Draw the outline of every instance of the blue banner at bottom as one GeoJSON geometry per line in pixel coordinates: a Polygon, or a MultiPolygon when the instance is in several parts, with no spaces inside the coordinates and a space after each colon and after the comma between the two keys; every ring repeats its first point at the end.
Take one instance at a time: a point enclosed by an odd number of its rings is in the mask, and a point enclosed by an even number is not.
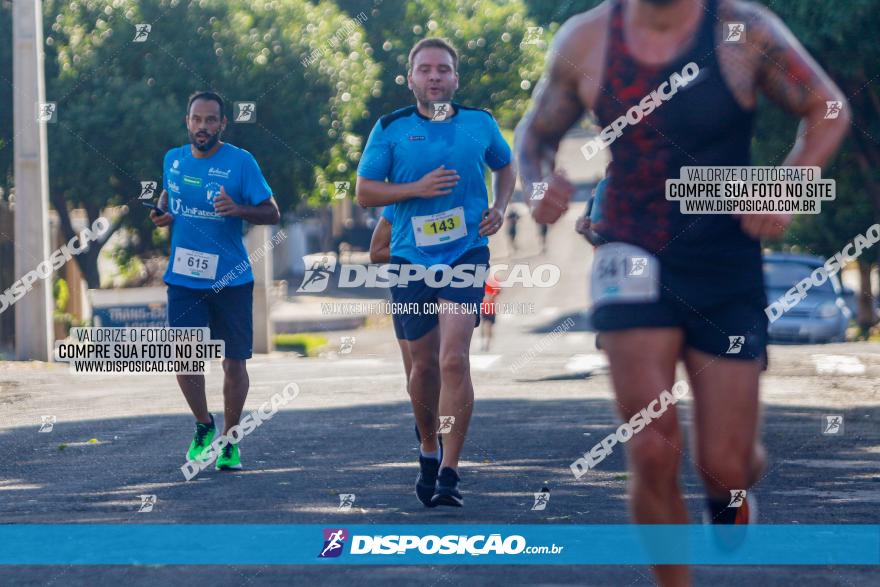
{"type": "Polygon", "coordinates": [[[880,565],[880,525],[766,525],[744,526],[697,525],[506,525],[496,524],[452,525],[189,525],[171,524],[63,525],[0,525],[0,565],[217,565],[234,545],[236,565],[374,564],[383,565],[412,564],[642,565],[655,564],[740,565],[880,565]]]}

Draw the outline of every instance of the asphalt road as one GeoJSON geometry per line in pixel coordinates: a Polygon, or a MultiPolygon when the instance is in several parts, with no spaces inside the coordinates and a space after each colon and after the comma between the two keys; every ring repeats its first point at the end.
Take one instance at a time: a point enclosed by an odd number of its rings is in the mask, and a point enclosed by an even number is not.
{"type": "MultiPolygon", "coordinates": [[[[626,467],[619,450],[590,475],[575,481],[568,464],[617,426],[609,377],[580,312],[585,305],[589,248],[571,236],[574,212],[550,232],[547,256],[540,252],[529,220],[521,223],[524,246],[514,255],[501,236],[493,244],[494,262],[557,263],[563,270],[557,287],[506,292],[501,302],[535,304],[499,318],[494,345],[481,353],[475,336],[472,365],[477,404],[461,470],[467,507],[461,510],[425,510],[412,494],[418,456],[401,365],[389,320],[376,318],[357,331],[333,334],[356,337],[350,354],[331,351],[309,360],[282,353],[258,356],[248,364],[252,387],[247,407],[253,410],[292,381],[302,389],[298,397],[242,442],[244,471],[236,473],[203,472],[196,481],[185,482],[179,469],[192,433],[192,420],[172,376],[73,376],[60,364],[0,363],[0,522],[5,523],[177,523],[400,524],[489,523],[604,524],[627,523],[626,467]],[[549,507],[532,512],[533,494],[544,486],[551,488],[549,507]],[[142,493],[157,496],[153,512],[139,512],[142,493]],[[351,511],[339,511],[339,493],[356,494],[351,511]],[[52,432],[38,432],[43,414],[56,416],[52,432]],[[547,334],[562,323],[573,325],[557,337],[547,334]]],[[[880,355],[876,344],[847,344],[770,347],[770,371],[762,378],[763,436],[771,458],[767,473],[753,490],[760,501],[763,524],[877,524],[880,501],[880,412],[878,398],[880,355]],[[824,415],[842,414],[845,428],[838,436],[820,433],[824,415]]],[[[285,567],[236,565],[234,536],[215,536],[229,543],[228,555],[215,566],[45,567],[0,567],[0,585],[176,585],[208,580],[219,585],[277,584],[492,585],[650,585],[647,567],[466,566],[402,567],[285,567]]],[[[876,567],[811,567],[701,567],[694,572],[697,585],[876,585],[876,567]]],[[[683,485],[693,522],[698,523],[703,500],[700,482],[689,455],[683,463],[683,485]]],[[[208,376],[209,404],[214,414],[221,414],[220,365],[208,376]]],[[[678,404],[686,427],[690,422],[690,400],[678,404]]]]}

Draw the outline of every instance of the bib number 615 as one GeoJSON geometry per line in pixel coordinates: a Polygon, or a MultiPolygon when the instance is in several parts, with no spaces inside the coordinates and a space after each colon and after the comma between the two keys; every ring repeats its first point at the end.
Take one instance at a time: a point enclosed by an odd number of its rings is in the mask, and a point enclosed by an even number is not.
{"type": "Polygon", "coordinates": [[[204,270],[208,270],[208,260],[203,258],[201,259],[193,257],[189,257],[187,260],[187,266],[192,269],[204,270]]]}

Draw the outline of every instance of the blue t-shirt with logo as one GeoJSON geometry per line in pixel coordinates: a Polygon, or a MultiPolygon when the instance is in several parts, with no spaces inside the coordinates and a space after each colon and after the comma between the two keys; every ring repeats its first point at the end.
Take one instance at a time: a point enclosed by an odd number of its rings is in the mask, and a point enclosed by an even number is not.
{"type": "Polygon", "coordinates": [[[371,180],[404,183],[414,182],[442,165],[457,172],[460,178],[450,194],[431,198],[412,198],[394,203],[392,230],[391,254],[418,264],[451,264],[469,250],[488,244],[488,238],[479,235],[479,225],[488,206],[488,194],[485,182],[485,166],[497,171],[511,163],[511,152],[491,114],[484,110],[469,108],[453,102],[454,113],[442,121],[433,121],[421,114],[415,106],[402,109],[381,118],[372,130],[358,168],[358,175],[371,180]]]}
{"type": "Polygon", "coordinates": [[[244,285],[254,280],[242,234],[243,220],[238,217],[222,217],[214,211],[213,199],[220,194],[220,186],[237,204],[255,206],[272,197],[272,192],[251,152],[225,142],[210,158],[194,158],[189,144],[169,150],[165,156],[163,166],[163,187],[168,193],[168,212],[175,216],[171,228],[171,256],[164,277],[164,283],[198,289],[208,289],[218,282],[226,286],[244,285]],[[216,270],[212,271],[212,261],[216,256],[216,270]]]}

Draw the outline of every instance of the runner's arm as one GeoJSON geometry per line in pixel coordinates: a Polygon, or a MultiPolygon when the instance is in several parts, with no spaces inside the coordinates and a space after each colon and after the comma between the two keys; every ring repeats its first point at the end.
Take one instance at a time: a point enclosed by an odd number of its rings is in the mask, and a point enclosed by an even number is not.
{"type": "Polygon", "coordinates": [[[236,203],[226,192],[224,186],[221,186],[220,194],[214,198],[214,209],[221,216],[236,216],[241,218],[254,225],[274,225],[279,223],[280,219],[280,213],[277,204],[272,196],[264,200],[257,205],[248,205],[236,203]]]}
{"type": "Polygon", "coordinates": [[[756,48],[761,54],[757,74],[757,86],[774,102],[790,113],[799,116],[801,120],[794,145],[784,161],[783,166],[824,166],[835,153],[850,127],[851,115],[849,106],[842,92],[817,63],[812,58],[779,17],[764,7],[755,7],[751,30],[747,29],[756,48]],[[828,111],[827,102],[840,102],[840,111],[837,118],[825,118],[828,111]]]}
{"type": "Polygon", "coordinates": [[[566,133],[584,114],[584,108],[577,91],[577,85],[570,64],[574,61],[568,56],[572,29],[563,28],[559,32],[548,54],[546,70],[537,84],[533,99],[533,105],[516,129],[515,148],[523,190],[528,191],[533,184],[540,182],[554,169],[556,154],[561,140],[566,133]]]}
{"type": "Polygon", "coordinates": [[[384,206],[417,197],[429,198],[450,193],[460,177],[455,171],[441,166],[413,182],[392,183],[384,181],[392,176],[394,165],[394,147],[392,139],[388,137],[381,119],[375,125],[369,136],[358,166],[356,186],[355,190],[357,202],[364,207],[375,207],[384,206]]]}
{"type": "Polygon", "coordinates": [[[377,180],[358,175],[356,186],[356,195],[358,203],[364,207],[374,207],[385,206],[416,197],[429,198],[449,194],[460,178],[456,171],[441,165],[414,182],[404,183],[394,183],[377,180]]]}
{"type": "Polygon", "coordinates": [[[163,189],[161,193],[157,204],[160,209],[167,212],[159,216],[155,210],[151,210],[149,216],[156,226],[161,228],[168,226],[173,222],[174,218],[172,214],[168,213],[168,195],[167,191],[163,189]]]}
{"type": "Polygon", "coordinates": [[[479,227],[480,234],[484,236],[494,234],[500,229],[503,224],[506,209],[514,191],[516,180],[516,173],[514,164],[512,162],[505,166],[492,171],[492,186],[494,199],[492,207],[485,212],[479,227]]]}
{"type": "Polygon", "coordinates": [[[237,216],[253,225],[277,225],[280,221],[280,212],[272,193],[273,193],[256,160],[251,154],[246,152],[246,159],[242,167],[240,205],[226,191],[224,186],[220,185],[220,194],[214,197],[213,201],[215,212],[222,216],[237,216]]]}
{"type": "Polygon", "coordinates": [[[240,216],[249,223],[255,225],[277,225],[280,221],[280,212],[273,196],[270,198],[255,206],[245,205],[240,206],[241,210],[240,216]]]}
{"type": "Polygon", "coordinates": [[[380,217],[372,235],[369,250],[371,263],[387,263],[390,259],[390,253],[391,231],[392,225],[385,217],[380,217]]]}
{"type": "Polygon", "coordinates": [[[492,171],[493,179],[492,183],[494,200],[493,207],[499,211],[503,217],[512,196],[515,187],[516,177],[515,165],[512,163],[504,167],[492,171]]]}
{"type": "Polygon", "coordinates": [[[411,198],[416,197],[418,193],[415,186],[417,182],[403,183],[397,184],[369,179],[358,175],[356,183],[356,197],[359,204],[364,207],[376,207],[390,205],[411,198]]]}

